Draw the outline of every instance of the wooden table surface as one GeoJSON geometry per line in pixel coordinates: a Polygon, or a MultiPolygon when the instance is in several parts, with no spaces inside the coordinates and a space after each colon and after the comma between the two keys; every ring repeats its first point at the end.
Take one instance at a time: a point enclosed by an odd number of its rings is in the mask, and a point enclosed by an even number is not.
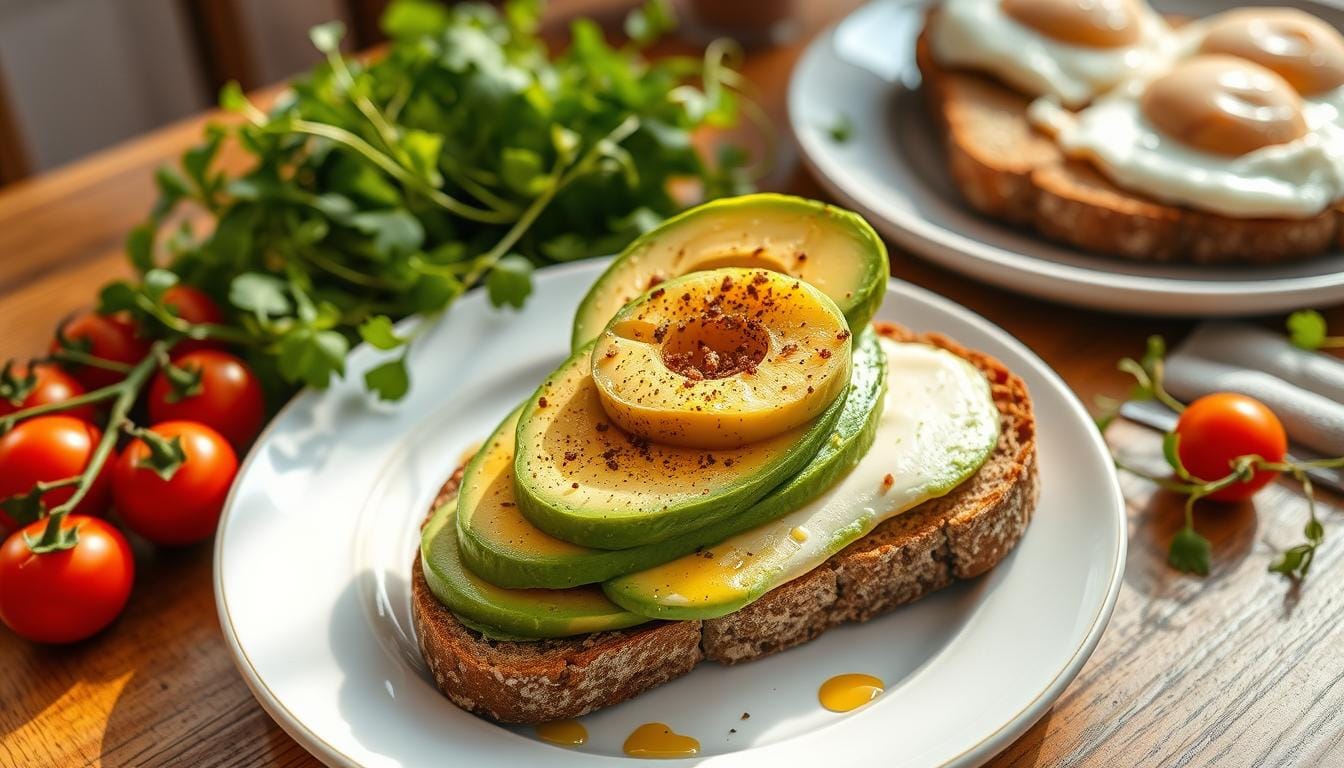
{"type": "MultiPolygon", "coordinates": [[[[1164,564],[1166,543],[1181,523],[1178,501],[1131,476],[1122,478],[1129,505],[1129,553],[1123,588],[1108,630],[1081,674],[1042,721],[991,763],[996,766],[1077,765],[1344,765],[1344,505],[1339,497],[1321,495],[1327,538],[1308,581],[1299,587],[1266,572],[1274,548],[1297,542],[1306,512],[1301,493],[1285,482],[1270,487],[1249,504],[1200,513],[1198,526],[1215,544],[1214,571],[1204,579],[1177,574],[1164,564]]],[[[62,649],[31,645],[0,628],[0,766],[310,766],[318,764],[263,712],[234,668],[217,622],[211,583],[211,545],[171,552],[139,547],[137,582],[129,609],[109,630],[89,641],[62,649]]],[[[102,282],[128,272],[120,250],[125,233],[147,212],[153,197],[152,170],[198,139],[202,118],[165,129],[65,169],[0,191],[0,358],[38,354],[61,317],[89,304],[102,282]]],[[[1128,385],[1113,365],[1122,356],[1137,355],[1151,332],[1178,339],[1189,323],[1103,314],[1047,304],[984,286],[893,251],[893,274],[967,305],[1017,336],[1053,366],[1086,403],[1099,393],[1119,395],[1128,385]]],[[[749,55],[745,68],[774,120],[783,127],[786,80],[806,40],[749,55]]],[[[823,197],[786,145],[779,169],[766,186],[823,197]]],[[[1111,430],[1110,441],[1128,453],[1156,457],[1161,449],[1155,433],[1121,422],[1111,430]]],[[[855,2],[805,3],[806,29],[815,32],[855,2]]],[[[559,18],[580,10],[574,3],[556,3],[551,15],[559,18]]],[[[1329,311],[1332,328],[1344,328],[1344,310],[1329,311]]]]}

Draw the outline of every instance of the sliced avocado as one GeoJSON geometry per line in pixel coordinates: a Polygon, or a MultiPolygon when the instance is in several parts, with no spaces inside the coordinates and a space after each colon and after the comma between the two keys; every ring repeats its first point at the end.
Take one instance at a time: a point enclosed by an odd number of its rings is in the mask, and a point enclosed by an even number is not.
{"type": "Polygon", "coordinates": [[[578,546],[551,536],[532,525],[517,507],[512,484],[515,426],[522,408],[512,412],[494,432],[464,472],[457,517],[460,554],[468,569],[500,587],[541,587],[554,589],[604,581],[612,577],[645,569],[715,543],[795,509],[820,494],[856,464],[874,442],[886,379],[886,357],[870,327],[859,338],[853,349],[853,371],[844,405],[831,435],[803,469],[749,508],[725,520],[661,542],[620,550],[603,550],[578,546]]]}
{"type": "Polygon", "coordinates": [[[883,298],[889,273],[888,258],[884,243],[862,217],[840,208],[792,196],[764,193],[717,200],[691,209],[668,220],[633,241],[595,282],[578,308],[571,342],[575,350],[597,337],[620,308],[660,282],[693,272],[726,267],[765,268],[803,279],[829,296],[841,309],[853,330],[867,327],[883,298]]]}
{"type": "Polygon", "coordinates": [[[555,590],[537,589],[515,590],[501,588],[488,583],[465,568],[458,556],[455,517],[456,502],[449,502],[437,509],[422,532],[421,543],[421,566],[428,585],[437,599],[470,627],[499,639],[561,637],[622,628],[646,622],[646,618],[615,606],[595,587],[555,590]]]}
{"type": "Polygon", "coordinates": [[[777,586],[805,574],[885,520],[930,499],[948,493],[977,470],[992,452],[999,435],[999,418],[987,380],[978,369],[950,352],[922,345],[881,340],[889,364],[888,387],[874,445],[851,472],[816,499],[772,521],[726,539],[704,551],[605,582],[604,591],[616,604],[654,619],[711,619],[737,611],[777,586]]]}
{"type": "Polygon", "coordinates": [[[590,355],[593,345],[587,344],[562,363],[525,404],[518,421],[515,490],[522,514],[541,530],[569,542],[604,549],[623,549],[663,541],[715,523],[746,509],[809,462],[832,431],[847,398],[843,390],[817,419],[771,438],[737,448],[711,450],[655,444],[620,430],[605,413],[591,372],[590,355]]]}

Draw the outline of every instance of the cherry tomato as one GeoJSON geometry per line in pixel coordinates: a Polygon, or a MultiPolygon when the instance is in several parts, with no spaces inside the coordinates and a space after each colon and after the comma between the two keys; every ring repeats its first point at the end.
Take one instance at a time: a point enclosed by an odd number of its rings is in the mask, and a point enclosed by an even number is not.
{"type": "MultiPolygon", "coordinates": [[[[175,311],[178,317],[191,323],[222,324],[226,318],[218,305],[203,291],[188,285],[176,284],[165,290],[162,300],[164,305],[175,311]]],[[[216,341],[187,339],[178,343],[174,349],[175,355],[203,349],[220,349],[223,345],[216,341]]]]}
{"type": "MultiPolygon", "coordinates": [[[[1181,462],[1192,475],[1206,482],[1220,479],[1230,474],[1232,460],[1245,455],[1256,455],[1272,462],[1283,461],[1287,448],[1287,436],[1279,419],[1268,407],[1254,398],[1232,393],[1216,393],[1200,398],[1189,405],[1180,416],[1175,431],[1180,437],[1178,452],[1181,462]]],[[[1248,498],[1275,478],[1278,472],[1260,470],[1248,481],[1236,483],[1213,494],[1209,498],[1224,501],[1240,501],[1248,498]]]]}
{"type": "MultiPolygon", "coordinates": [[[[0,499],[28,493],[38,481],[50,482],[80,475],[88,465],[102,433],[98,427],[74,417],[61,414],[37,417],[20,423],[0,439],[0,499]]],[[[73,511],[81,515],[101,514],[107,506],[110,476],[109,465],[105,463],[86,495],[73,511]]],[[[49,511],[69,499],[73,493],[73,486],[49,490],[41,499],[49,511]]],[[[8,530],[17,524],[6,514],[0,511],[0,524],[8,530]]]]}
{"type": "Polygon", "coordinates": [[[78,527],[78,540],[73,548],[39,554],[31,552],[24,538],[40,539],[48,520],[40,520],[9,536],[0,548],[0,620],[17,634],[31,641],[47,643],[67,643],[87,638],[110,624],[122,611],[129,597],[134,577],[134,563],[131,548],[123,535],[104,520],[71,514],[62,521],[62,530],[78,527]]]}
{"type": "Polygon", "coordinates": [[[168,421],[151,427],[151,431],[166,438],[180,437],[186,458],[169,480],[164,480],[153,470],[139,465],[151,453],[142,440],[137,439],[128,444],[116,461],[112,481],[114,504],[128,528],[157,544],[168,545],[184,545],[208,538],[214,531],[226,497],[238,469],[236,455],[226,440],[210,427],[190,421],[168,421]]]}
{"type": "MultiPolygon", "coordinates": [[[[0,417],[16,411],[65,401],[85,393],[84,387],[72,377],[54,364],[41,363],[31,367],[37,382],[20,404],[16,404],[0,396],[0,417]]],[[[89,421],[95,419],[95,410],[91,404],[61,412],[61,413],[89,421]]],[[[16,365],[12,371],[13,375],[20,380],[26,377],[29,367],[24,365],[16,365]]]]}
{"type": "Polygon", "coordinates": [[[260,430],[265,416],[264,396],[257,378],[243,361],[227,353],[215,350],[199,350],[174,358],[174,364],[182,368],[199,372],[201,391],[172,402],[173,388],[167,376],[162,371],[157,374],[150,386],[148,407],[151,423],[178,420],[195,421],[210,427],[221,434],[238,450],[245,448],[260,430]]]}
{"type": "MultiPolygon", "coordinates": [[[[63,332],[66,338],[72,341],[86,340],[89,345],[88,353],[98,358],[133,366],[148,354],[149,344],[139,336],[136,324],[130,319],[121,315],[103,315],[92,313],[86,313],[77,316],[64,325],[63,332]]],[[[95,389],[113,384],[124,378],[123,374],[87,365],[68,364],[67,367],[86,388],[95,389]]],[[[53,355],[60,350],[59,340],[52,340],[51,349],[53,355]]]]}

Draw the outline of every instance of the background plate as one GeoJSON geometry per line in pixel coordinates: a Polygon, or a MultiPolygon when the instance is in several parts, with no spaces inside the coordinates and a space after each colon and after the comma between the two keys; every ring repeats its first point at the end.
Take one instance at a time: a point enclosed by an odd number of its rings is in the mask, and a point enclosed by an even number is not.
{"type": "MultiPolygon", "coordinates": [[[[813,41],[795,69],[789,87],[789,118],[805,159],[823,185],[844,202],[864,213],[879,230],[911,251],[977,279],[1026,294],[1086,307],[1139,313],[1198,316],[1268,313],[1344,302],[1344,253],[1337,252],[1296,264],[1261,267],[1222,267],[1140,264],[1081,252],[976,214],[963,203],[947,173],[943,140],[926,111],[914,57],[914,42],[922,25],[925,3],[918,0],[878,0],[864,6],[813,41]],[[843,115],[854,126],[850,140],[837,144],[827,131],[843,115]]],[[[1203,16],[1228,8],[1223,0],[1157,0],[1151,4],[1164,12],[1203,16]]],[[[1311,2],[1261,3],[1301,7],[1344,29],[1344,11],[1311,2]]]]}
{"type": "Polygon", "coordinates": [[[800,648],[735,668],[705,663],[692,674],[616,707],[584,718],[591,742],[579,751],[537,742],[529,729],[505,729],[460,711],[434,690],[416,648],[409,618],[409,579],[419,523],[440,484],[461,458],[566,355],[573,307],[604,265],[592,262],[538,272],[535,293],[521,313],[495,311],[474,291],[417,341],[410,359],[413,387],[406,400],[394,406],[371,403],[357,383],[382,354],[364,345],[350,357],[347,378],[325,392],[304,392],[278,415],[250,453],[226,507],[216,542],[215,583],[221,625],[240,670],[262,705],[298,741],[332,766],[585,766],[627,763],[620,746],[636,725],[658,720],[701,740],[706,766],[871,765],[898,755],[902,766],[975,765],[1008,744],[1039,718],[1077,673],[1100,637],[1118,594],[1126,544],[1124,506],[1107,451],[1082,407],[1053,372],[1018,342],[973,314],[923,290],[893,280],[879,318],[941,332],[998,357],[1028,382],[1037,410],[1042,491],[1036,518],[1017,549],[996,570],[861,626],[843,626],[800,648]],[[816,701],[817,686],[830,676],[847,672],[872,673],[887,682],[886,695],[848,716],[825,712],[816,701]]]}

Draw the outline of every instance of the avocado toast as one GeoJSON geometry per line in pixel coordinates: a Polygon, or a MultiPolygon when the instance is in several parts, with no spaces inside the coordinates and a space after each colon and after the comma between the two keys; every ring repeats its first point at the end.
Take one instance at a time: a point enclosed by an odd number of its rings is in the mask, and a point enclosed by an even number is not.
{"type": "MultiPolygon", "coordinates": [[[[733,664],[797,645],[844,621],[861,621],[997,564],[1021,536],[1036,500],[1035,445],[1030,403],[1023,383],[995,361],[936,335],[917,335],[892,325],[856,326],[835,299],[844,289],[809,293],[803,281],[750,261],[760,242],[771,244],[770,216],[779,215],[778,196],[732,200],[755,224],[756,241],[733,243],[731,254],[709,254],[700,263],[736,262],[729,270],[665,274],[615,313],[595,342],[576,329],[577,352],[518,410],[508,416],[475,457],[443,487],[427,525],[413,578],[413,614],[422,651],[440,689],[459,706],[501,722],[533,723],[572,717],[618,702],[687,672],[703,658],[733,664]],[[668,295],[692,309],[669,321],[657,300],[668,295]],[[691,382],[667,393],[668,370],[691,382]],[[677,334],[697,337],[698,345],[678,346],[677,334]],[[773,441],[789,445],[793,452],[764,450],[773,441]]],[[[867,255],[826,250],[806,254],[813,264],[834,258],[886,259],[879,240],[867,255]]],[[[866,229],[858,218],[811,203],[826,222],[866,229]]],[[[877,306],[881,295],[853,297],[852,306],[877,306]]],[[[838,273],[863,274],[869,265],[840,264],[838,273]]],[[[623,254],[599,283],[620,270],[623,254]]]]}

